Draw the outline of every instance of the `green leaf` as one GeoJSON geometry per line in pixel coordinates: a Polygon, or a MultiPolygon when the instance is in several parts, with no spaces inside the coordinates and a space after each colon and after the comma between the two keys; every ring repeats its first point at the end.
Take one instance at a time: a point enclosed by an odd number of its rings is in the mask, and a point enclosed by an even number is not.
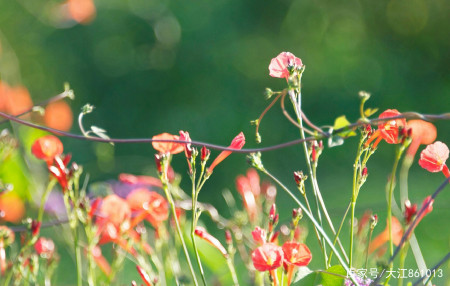
{"type": "Polygon", "coordinates": [[[370,109],[372,108],[368,108],[364,110],[364,115],[367,117],[369,117],[376,113],[378,110],[378,108],[370,109]]]}
{"type": "MultiPolygon", "coordinates": [[[[346,127],[350,125],[350,122],[347,120],[345,115],[344,115],[335,119],[334,125],[333,128],[335,130],[346,127]]],[[[352,130],[347,130],[349,131],[344,131],[339,133],[339,136],[345,138],[356,135],[356,132],[352,130]]]]}
{"type": "Polygon", "coordinates": [[[306,275],[307,276],[302,276],[302,273],[298,274],[299,271],[300,273],[300,267],[297,273],[296,273],[294,277],[293,282],[291,285],[296,286],[315,286],[319,284],[320,278],[318,273],[316,272],[312,272],[306,275]],[[300,279],[296,276],[299,275],[300,277],[300,279]]]}
{"type": "Polygon", "coordinates": [[[341,286],[343,283],[347,274],[344,268],[340,265],[336,265],[327,269],[326,272],[321,272],[320,275],[321,280],[321,284],[329,286],[341,286]]]}

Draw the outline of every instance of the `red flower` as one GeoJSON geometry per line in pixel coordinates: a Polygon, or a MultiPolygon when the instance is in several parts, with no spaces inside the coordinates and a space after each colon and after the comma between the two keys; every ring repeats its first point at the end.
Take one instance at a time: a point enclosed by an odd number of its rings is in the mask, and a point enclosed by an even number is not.
{"type": "MultiPolygon", "coordinates": [[[[403,117],[402,119],[396,119],[385,122],[378,124],[378,130],[380,130],[381,134],[381,135],[386,142],[390,144],[395,144],[399,143],[398,138],[399,132],[399,128],[406,126],[406,121],[403,117]]],[[[390,117],[401,115],[402,114],[395,109],[389,109],[381,113],[379,117],[380,119],[390,117]]]]}
{"type": "MultiPolygon", "coordinates": [[[[190,143],[182,143],[184,147],[185,154],[187,159],[191,158],[192,154],[192,148],[190,143]]],[[[191,139],[189,133],[186,131],[179,131],[180,135],[179,139],[182,141],[187,141],[191,142],[191,139]]]]}
{"type": "Polygon", "coordinates": [[[288,52],[281,52],[277,57],[272,59],[269,68],[270,73],[269,74],[270,76],[278,78],[285,78],[287,79],[290,75],[290,73],[288,67],[293,67],[293,68],[302,66],[302,62],[300,58],[295,57],[292,53],[288,52]]]}
{"type": "MultiPolygon", "coordinates": [[[[377,138],[372,148],[376,148],[379,142],[383,139],[390,144],[396,144],[400,143],[399,139],[399,135],[400,129],[406,126],[406,121],[404,118],[394,119],[386,122],[384,121],[378,124],[378,130],[373,133],[365,144],[367,147],[373,140],[377,138]]],[[[402,114],[395,109],[389,109],[380,114],[379,119],[390,117],[394,117],[402,114]]]]}
{"type": "Polygon", "coordinates": [[[169,215],[168,204],[164,197],[154,191],[150,191],[144,188],[139,188],[130,193],[127,197],[126,200],[129,206],[132,211],[137,213],[137,216],[133,219],[132,226],[136,224],[143,219],[148,220],[156,229],[164,221],[168,218],[169,215]]]}
{"type": "Polygon", "coordinates": [[[257,197],[260,192],[259,177],[255,169],[249,169],[246,176],[241,175],[236,178],[236,187],[243,200],[245,208],[251,221],[255,221],[257,217],[258,212],[258,208],[256,202],[257,197]]]}
{"type": "Polygon", "coordinates": [[[42,237],[40,237],[37,241],[34,246],[36,253],[42,257],[48,259],[52,258],[53,254],[54,254],[55,246],[53,240],[42,237]]]}
{"type": "Polygon", "coordinates": [[[409,224],[412,220],[412,218],[416,215],[417,211],[417,204],[415,204],[411,205],[411,202],[408,200],[406,200],[404,204],[405,204],[405,207],[404,216],[406,224],[409,224]]]}
{"type": "Polygon", "coordinates": [[[51,174],[57,179],[64,193],[68,188],[70,173],[68,168],[67,170],[67,166],[71,158],[71,154],[69,154],[62,158],[58,155],[54,157],[53,161],[53,165],[48,165],[48,169],[51,174]]]}
{"type": "MultiPolygon", "coordinates": [[[[226,158],[233,152],[231,151],[222,151],[207,170],[207,173],[211,174],[216,166],[226,158]]],[[[245,137],[242,131],[237,136],[233,139],[229,148],[236,149],[242,149],[245,143],[245,137]]]]}
{"type": "Polygon", "coordinates": [[[207,232],[203,227],[196,227],[195,231],[195,235],[196,235],[207,242],[221,252],[224,257],[228,257],[228,252],[220,242],[220,241],[207,232]]]}
{"type": "Polygon", "coordinates": [[[266,230],[261,228],[258,226],[257,225],[253,231],[252,230],[252,235],[254,240],[257,244],[262,245],[266,242],[267,238],[267,234],[266,230]]]}
{"type": "Polygon", "coordinates": [[[285,261],[289,264],[292,264],[298,266],[304,266],[308,265],[312,258],[312,257],[311,253],[309,249],[305,244],[296,242],[285,242],[282,247],[284,253],[284,257],[285,261]]]}
{"type": "Polygon", "coordinates": [[[311,252],[308,247],[304,244],[296,242],[290,241],[284,243],[282,247],[284,255],[285,268],[287,268],[287,275],[288,285],[290,285],[295,268],[295,266],[307,266],[310,262],[312,258],[311,252]]]}
{"type": "Polygon", "coordinates": [[[279,246],[272,243],[266,243],[256,249],[252,253],[252,259],[255,269],[262,272],[276,269],[282,265],[284,256],[283,253],[283,249],[279,246]]]}
{"type": "Polygon", "coordinates": [[[442,171],[446,177],[450,177],[450,173],[445,163],[449,156],[449,150],[445,143],[438,141],[434,143],[427,146],[425,150],[422,151],[420,156],[419,165],[423,168],[431,172],[438,172],[442,171]]]}
{"type": "Polygon", "coordinates": [[[46,161],[48,165],[51,165],[55,156],[61,155],[63,151],[63,145],[60,140],[56,137],[52,135],[48,135],[38,138],[33,144],[31,148],[31,152],[33,153],[36,158],[41,159],[46,161]]]}
{"type": "MultiPolygon", "coordinates": [[[[172,154],[176,154],[180,153],[184,151],[184,146],[185,144],[174,142],[152,142],[152,147],[161,153],[165,154],[166,153],[172,154]]],[[[170,134],[168,133],[161,133],[163,134],[156,135],[151,138],[154,140],[180,140],[179,136],[170,134]]]]}

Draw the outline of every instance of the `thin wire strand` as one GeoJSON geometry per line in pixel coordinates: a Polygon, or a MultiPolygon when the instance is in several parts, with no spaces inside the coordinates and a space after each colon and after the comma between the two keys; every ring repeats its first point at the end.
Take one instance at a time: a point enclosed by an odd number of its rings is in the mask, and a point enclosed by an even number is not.
{"type": "Polygon", "coordinates": [[[190,141],[163,139],[139,138],[123,139],[115,138],[107,139],[95,137],[87,137],[43,126],[20,119],[15,116],[9,115],[3,112],[0,112],[0,116],[23,125],[49,132],[56,135],[68,137],[75,139],[100,142],[109,143],[143,143],[162,142],[185,143],[189,143],[196,146],[204,146],[208,148],[224,151],[230,151],[238,153],[248,153],[272,151],[292,146],[304,142],[329,138],[342,132],[367,124],[373,124],[401,118],[410,119],[420,119],[428,121],[441,120],[450,120],[450,113],[436,114],[422,114],[415,112],[405,112],[398,116],[372,119],[366,122],[356,122],[342,128],[337,129],[330,133],[327,133],[313,137],[308,137],[304,139],[299,139],[265,147],[257,148],[252,148],[236,149],[219,145],[194,140],[190,141]]]}

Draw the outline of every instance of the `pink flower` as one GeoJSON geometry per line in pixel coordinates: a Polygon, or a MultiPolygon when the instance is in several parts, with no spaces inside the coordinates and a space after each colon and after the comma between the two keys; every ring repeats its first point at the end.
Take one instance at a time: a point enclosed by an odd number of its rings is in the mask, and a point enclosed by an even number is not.
{"type": "MultiPolygon", "coordinates": [[[[207,173],[211,174],[216,166],[226,158],[233,152],[231,151],[222,151],[207,170],[207,173]]],[[[233,139],[229,148],[236,149],[242,149],[245,143],[245,137],[242,131],[237,136],[233,139]]]]}
{"type": "Polygon", "coordinates": [[[281,52],[277,57],[272,59],[269,68],[270,73],[269,74],[270,76],[280,78],[288,78],[290,74],[288,67],[291,66],[295,68],[296,67],[300,67],[302,66],[302,62],[300,58],[295,57],[292,53],[288,52],[281,52]]]}
{"type": "Polygon", "coordinates": [[[422,151],[420,156],[419,165],[423,168],[431,172],[438,172],[443,171],[447,178],[450,176],[450,173],[445,163],[449,156],[449,148],[443,142],[438,141],[434,143],[427,146],[426,149],[422,151]]]}
{"type": "Polygon", "coordinates": [[[276,269],[282,265],[284,256],[282,248],[272,243],[266,243],[261,246],[255,249],[252,253],[252,259],[255,269],[262,272],[276,269]]]}

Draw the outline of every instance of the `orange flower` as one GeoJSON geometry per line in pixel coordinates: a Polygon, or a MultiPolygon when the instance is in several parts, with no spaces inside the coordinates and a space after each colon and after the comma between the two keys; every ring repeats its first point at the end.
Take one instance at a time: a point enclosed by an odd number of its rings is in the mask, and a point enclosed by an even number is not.
{"type": "Polygon", "coordinates": [[[137,176],[130,174],[125,173],[121,173],[120,175],[119,173],[119,181],[126,184],[132,184],[130,185],[140,184],[144,185],[153,186],[161,188],[162,184],[160,180],[154,177],[148,176],[137,176]]]}
{"type": "Polygon", "coordinates": [[[32,108],[33,104],[30,95],[28,91],[25,87],[21,86],[15,87],[10,87],[8,84],[0,82],[0,111],[2,111],[12,115],[18,115],[32,108]]]}
{"type": "Polygon", "coordinates": [[[411,129],[412,141],[410,147],[408,148],[407,155],[413,158],[416,153],[418,148],[421,144],[427,145],[433,143],[437,136],[437,130],[435,126],[431,123],[423,120],[411,120],[407,122],[407,128],[411,129]]]}
{"type": "Polygon", "coordinates": [[[0,194],[0,221],[5,222],[19,223],[23,217],[25,213],[25,208],[24,204],[20,198],[20,197],[13,193],[9,192],[10,193],[0,194]]]}
{"type": "MultiPolygon", "coordinates": [[[[165,154],[166,153],[172,154],[176,154],[180,153],[184,151],[184,146],[185,144],[174,142],[152,142],[152,147],[161,153],[165,154]]],[[[180,140],[179,136],[170,134],[168,133],[161,133],[163,134],[156,135],[151,138],[154,140],[180,140]]]]}
{"type": "MultiPolygon", "coordinates": [[[[372,148],[376,148],[379,142],[383,139],[390,144],[396,144],[400,143],[399,140],[399,135],[400,129],[406,126],[406,120],[403,118],[399,119],[394,119],[386,122],[382,122],[378,124],[378,129],[373,133],[365,144],[367,147],[373,140],[377,138],[372,148]]],[[[379,119],[390,117],[394,117],[402,114],[395,109],[389,109],[380,114],[379,119]]]]}
{"type": "MultiPolygon", "coordinates": [[[[256,199],[254,194],[252,191],[252,186],[248,177],[246,177],[242,175],[241,175],[236,178],[236,187],[239,193],[242,197],[244,205],[245,208],[249,217],[250,221],[254,222],[256,220],[258,212],[258,208],[256,203],[256,199]]],[[[258,186],[259,188],[259,183],[258,186]]]]}
{"type": "MultiPolygon", "coordinates": [[[[216,166],[226,158],[233,152],[231,151],[222,151],[207,170],[207,173],[211,174],[216,166]]],[[[245,143],[245,137],[242,131],[237,136],[233,139],[229,148],[236,149],[242,149],[245,143]]]]}
{"type": "Polygon", "coordinates": [[[42,137],[41,137],[34,142],[32,146],[31,151],[36,158],[41,159],[46,161],[48,165],[52,164],[55,157],[61,155],[63,151],[63,145],[60,140],[56,137],[52,135],[47,135],[42,137]]]}
{"type": "Polygon", "coordinates": [[[144,188],[139,188],[130,193],[127,197],[126,200],[129,206],[132,211],[138,213],[131,224],[133,226],[143,219],[147,220],[156,228],[158,228],[160,224],[168,218],[169,214],[168,204],[164,197],[154,191],[150,191],[144,188]]]}
{"type": "Polygon", "coordinates": [[[94,259],[94,260],[97,265],[102,271],[104,273],[108,276],[111,274],[111,268],[108,262],[102,254],[101,248],[98,246],[94,246],[91,250],[90,256],[91,254],[94,259]]]}
{"type": "Polygon", "coordinates": [[[96,221],[99,231],[101,235],[100,243],[106,243],[110,241],[116,242],[119,238],[120,233],[122,232],[121,225],[124,224],[128,224],[131,216],[131,211],[126,201],[116,195],[109,195],[104,198],[99,209],[96,221]]]}
{"type": "MultiPolygon", "coordinates": [[[[384,231],[381,233],[374,239],[370,242],[369,249],[369,253],[372,253],[385,243],[389,241],[389,223],[387,220],[387,225],[384,231]]],[[[399,244],[403,235],[403,229],[401,224],[396,217],[392,216],[392,239],[394,244],[397,245],[399,244]]]]}
{"type": "Polygon", "coordinates": [[[44,119],[45,125],[51,128],[64,131],[69,131],[72,125],[73,121],[73,114],[71,109],[69,105],[64,101],[60,101],[49,104],[45,109],[44,119]]]}
{"type": "Polygon", "coordinates": [[[425,150],[422,151],[420,156],[419,165],[423,168],[431,172],[438,172],[442,171],[448,179],[450,176],[450,172],[448,168],[445,163],[449,156],[449,149],[446,144],[439,141],[434,143],[427,146],[425,150]]]}
{"type": "Polygon", "coordinates": [[[69,15],[69,17],[79,23],[86,24],[90,22],[95,18],[96,12],[96,8],[92,0],[67,0],[66,3],[69,15]]]}

